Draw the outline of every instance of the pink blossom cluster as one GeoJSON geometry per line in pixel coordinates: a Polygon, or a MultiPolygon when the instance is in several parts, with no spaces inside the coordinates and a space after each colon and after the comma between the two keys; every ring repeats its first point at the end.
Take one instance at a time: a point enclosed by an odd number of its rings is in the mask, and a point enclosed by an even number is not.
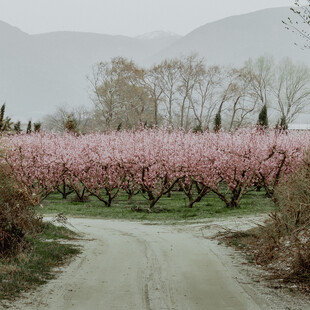
{"type": "Polygon", "coordinates": [[[310,144],[310,135],[306,133],[285,133],[277,131],[262,131],[255,129],[241,129],[233,133],[228,132],[210,133],[197,133],[156,129],[89,134],[78,136],[70,134],[52,134],[48,133],[24,134],[3,138],[3,142],[6,146],[5,158],[11,167],[11,173],[41,200],[63,183],[74,189],[83,188],[109,206],[120,191],[126,191],[129,195],[140,192],[149,200],[150,208],[154,206],[161,197],[175,188],[181,186],[190,199],[194,199],[193,195],[203,195],[210,191],[214,192],[229,206],[238,206],[241,198],[253,186],[262,186],[272,195],[274,186],[279,182],[280,178],[296,170],[310,144]]]}

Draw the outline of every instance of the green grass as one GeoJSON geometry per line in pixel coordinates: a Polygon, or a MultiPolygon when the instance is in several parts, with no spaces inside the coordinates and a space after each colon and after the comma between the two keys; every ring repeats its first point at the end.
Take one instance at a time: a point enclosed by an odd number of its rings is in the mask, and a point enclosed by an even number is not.
{"type": "Polygon", "coordinates": [[[55,276],[55,274],[52,270],[54,267],[63,265],[73,256],[80,252],[79,248],[71,244],[64,244],[57,241],[59,239],[69,239],[77,235],[64,227],[57,227],[49,223],[44,223],[42,231],[36,238],[28,238],[28,248],[13,258],[0,258],[0,300],[11,299],[16,296],[22,291],[30,289],[44,283],[55,276]]]}
{"type": "Polygon", "coordinates": [[[270,199],[266,198],[264,190],[260,192],[252,191],[243,197],[240,207],[235,209],[227,209],[225,205],[215,194],[211,193],[204,197],[201,202],[195,204],[192,210],[186,206],[188,202],[183,193],[179,192],[173,192],[170,198],[166,196],[162,197],[157,204],[152,213],[147,212],[148,203],[140,194],[133,197],[131,202],[128,201],[125,193],[121,193],[112,204],[110,208],[107,207],[95,197],[90,197],[89,202],[71,202],[71,195],[64,201],[58,193],[52,193],[43,203],[43,207],[37,209],[38,212],[45,215],[52,215],[61,213],[66,216],[85,217],[91,217],[111,219],[143,220],[154,221],[170,221],[197,220],[207,218],[235,216],[250,215],[266,213],[272,210],[273,204],[270,199]],[[139,207],[143,211],[131,211],[135,207],[139,207]]]}

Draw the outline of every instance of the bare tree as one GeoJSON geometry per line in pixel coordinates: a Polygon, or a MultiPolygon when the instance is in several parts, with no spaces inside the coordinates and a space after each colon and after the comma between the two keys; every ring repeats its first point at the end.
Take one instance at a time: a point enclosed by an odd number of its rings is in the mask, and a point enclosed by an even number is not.
{"type": "Polygon", "coordinates": [[[254,61],[250,59],[246,62],[245,67],[249,74],[251,74],[251,87],[253,95],[256,96],[261,106],[266,105],[268,108],[275,76],[274,75],[275,70],[274,65],[274,61],[272,57],[260,57],[254,61]]]}
{"type": "Polygon", "coordinates": [[[226,110],[229,112],[229,116],[230,120],[228,129],[231,130],[242,126],[247,118],[251,113],[255,111],[257,104],[257,99],[251,90],[251,87],[253,75],[245,68],[237,69],[234,68],[230,70],[230,74],[234,83],[231,88],[231,92],[230,101],[226,110]]]}
{"type": "Polygon", "coordinates": [[[295,116],[302,111],[308,98],[308,72],[306,68],[298,67],[287,61],[277,69],[272,57],[261,57],[255,60],[248,60],[242,68],[220,68],[216,66],[206,67],[204,60],[194,55],[167,60],[148,69],[140,68],[133,62],[121,57],[113,58],[110,62],[100,63],[94,67],[93,75],[90,79],[93,93],[92,99],[94,103],[94,122],[98,124],[97,129],[105,130],[134,127],[144,124],[160,126],[166,125],[187,130],[193,128],[201,130],[210,127],[211,121],[215,116],[217,129],[221,128],[222,116],[225,123],[224,128],[231,130],[250,123],[255,124],[259,110],[263,108],[267,116],[267,109],[272,108],[277,102],[277,109],[281,112],[281,116],[289,121],[293,120],[295,116]]]}
{"type": "Polygon", "coordinates": [[[161,89],[163,90],[163,100],[167,117],[167,124],[172,127],[174,123],[174,119],[175,107],[177,100],[177,91],[179,84],[179,75],[180,59],[171,59],[169,60],[165,60],[158,65],[158,74],[160,78],[161,89]]]}
{"type": "Polygon", "coordinates": [[[158,126],[160,121],[160,117],[159,113],[160,109],[160,105],[163,101],[164,93],[164,84],[162,80],[163,76],[162,71],[162,66],[160,65],[156,65],[151,68],[144,73],[142,82],[144,87],[145,87],[150,97],[153,104],[154,118],[153,122],[155,126],[158,126]]]}
{"type": "Polygon", "coordinates": [[[95,106],[96,123],[97,122],[101,123],[101,119],[103,119],[105,128],[110,128],[113,117],[116,112],[117,108],[117,95],[115,82],[112,75],[110,64],[101,62],[93,67],[92,76],[91,78],[87,77],[92,87],[93,96],[91,98],[95,106]]]}
{"type": "Polygon", "coordinates": [[[221,77],[221,71],[220,67],[216,66],[207,67],[204,73],[205,74],[201,74],[194,86],[193,91],[189,99],[194,116],[197,123],[197,128],[203,129],[209,126],[212,120],[213,115],[217,105],[216,98],[216,90],[220,83],[221,77]]]}
{"type": "Polygon", "coordinates": [[[42,127],[46,130],[50,131],[63,132],[66,130],[66,123],[69,118],[75,122],[76,126],[76,131],[83,134],[90,132],[94,129],[93,124],[93,120],[91,117],[91,113],[86,107],[82,106],[77,107],[59,106],[56,111],[52,114],[46,115],[43,120],[42,127]]]}
{"type": "Polygon", "coordinates": [[[275,108],[280,112],[282,121],[285,120],[287,124],[295,120],[296,116],[300,113],[304,111],[307,105],[309,105],[310,95],[310,72],[309,68],[303,65],[296,65],[289,59],[284,59],[279,65],[277,69],[277,73],[276,84],[274,89],[277,105],[275,108]]]}
{"type": "Polygon", "coordinates": [[[216,131],[222,127],[222,112],[225,111],[226,107],[224,105],[229,102],[233,99],[238,89],[238,86],[235,80],[235,69],[228,68],[224,68],[223,70],[222,68],[222,76],[221,81],[218,87],[218,95],[217,93],[218,98],[217,111],[214,120],[214,130],[216,131]]]}
{"type": "Polygon", "coordinates": [[[179,127],[182,128],[189,129],[189,125],[191,105],[190,106],[191,99],[193,96],[193,91],[195,86],[198,82],[205,74],[206,68],[203,59],[194,54],[182,59],[181,58],[179,69],[180,83],[178,88],[178,92],[180,97],[179,106],[180,110],[179,121],[179,127]]]}

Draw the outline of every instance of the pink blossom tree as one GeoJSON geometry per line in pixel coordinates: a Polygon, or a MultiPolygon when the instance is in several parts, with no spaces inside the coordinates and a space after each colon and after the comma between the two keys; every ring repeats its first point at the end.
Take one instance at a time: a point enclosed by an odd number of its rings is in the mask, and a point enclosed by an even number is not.
{"type": "Polygon", "coordinates": [[[110,132],[103,134],[98,133],[78,136],[71,134],[53,134],[39,133],[24,135],[15,135],[1,139],[7,149],[3,157],[8,163],[12,174],[34,194],[39,202],[54,190],[62,191],[63,196],[73,189],[81,200],[85,194],[95,196],[109,208],[121,191],[126,191],[130,197],[139,192],[147,199],[150,211],[165,194],[169,193],[178,186],[182,188],[189,201],[190,208],[212,190],[230,208],[238,207],[243,196],[258,183],[266,189],[267,194],[271,196],[280,179],[295,171],[303,158],[304,152],[310,145],[310,135],[306,133],[281,133],[277,131],[259,131],[255,129],[241,129],[233,133],[222,132],[214,133],[197,133],[159,129],[144,129],[133,131],[110,132]]]}
{"type": "Polygon", "coordinates": [[[4,157],[10,168],[10,173],[34,195],[38,203],[39,203],[51,193],[67,172],[60,159],[57,155],[59,150],[59,139],[58,135],[52,134],[48,135],[38,133],[29,135],[30,134],[15,135],[3,139],[7,149],[4,155],[4,157]]]}

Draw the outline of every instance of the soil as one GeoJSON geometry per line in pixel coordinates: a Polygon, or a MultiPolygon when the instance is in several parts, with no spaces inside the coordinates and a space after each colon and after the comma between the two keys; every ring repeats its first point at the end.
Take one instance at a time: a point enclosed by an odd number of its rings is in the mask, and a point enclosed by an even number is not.
{"type": "Polygon", "coordinates": [[[220,231],[227,229],[244,230],[264,220],[264,217],[244,217],[222,220],[204,220],[199,223],[170,225],[148,223],[97,219],[71,218],[68,222],[84,237],[78,242],[83,248],[83,252],[68,265],[59,269],[57,277],[35,291],[28,293],[12,304],[7,304],[14,309],[47,309],[130,310],[231,310],[286,309],[303,310],[310,309],[310,300],[294,291],[271,289],[264,278],[264,271],[247,263],[242,254],[218,242],[213,236],[220,231]]]}

